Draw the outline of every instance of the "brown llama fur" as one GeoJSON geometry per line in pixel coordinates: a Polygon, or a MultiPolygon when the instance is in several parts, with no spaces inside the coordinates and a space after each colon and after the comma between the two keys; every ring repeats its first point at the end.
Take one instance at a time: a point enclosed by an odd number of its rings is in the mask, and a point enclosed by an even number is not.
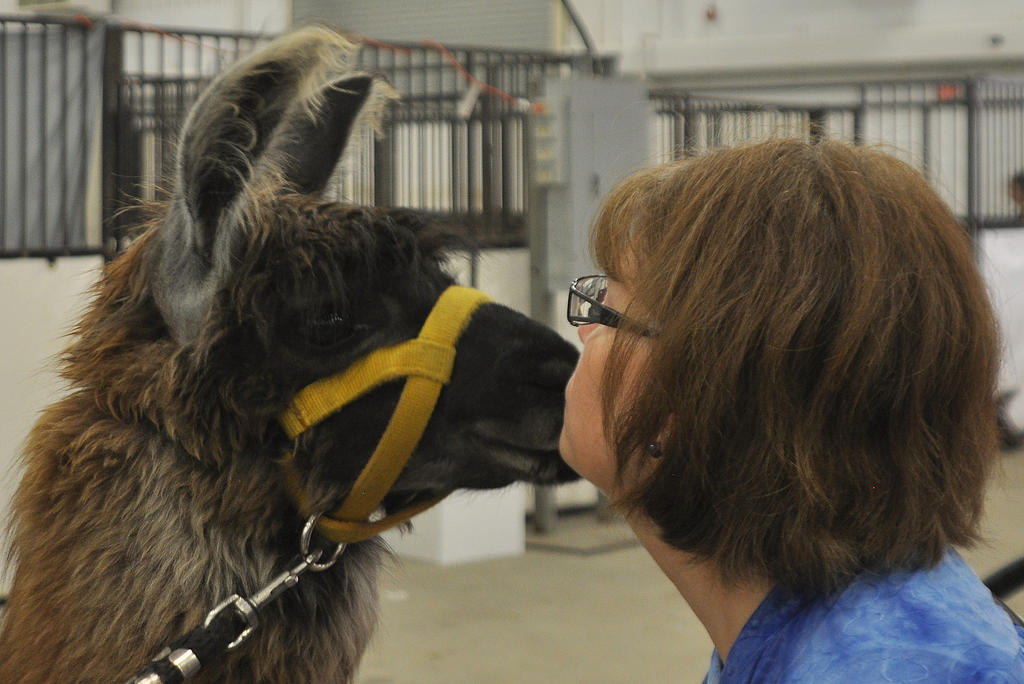
{"type": "MultiPolygon", "coordinates": [[[[413,337],[439,293],[452,281],[444,270],[444,240],[412,211],[361,207],[325,201],[320,192],[349,135],[379,100],[380,83],[343,70],[350,46],[326,29],[308,29],[286,37],[234,67],[197,104],[182,135],[181,160],[172,197],[124,254],[108,265],[61,361],[69,392],[43,412],[24,449],[24,475],[14,500],[11,533],[15,578],[0,632],[0,682],[120,682],[135,674],[166,644],[197,624],[216,603],[232,593],[250,594],[287,566],[296,552],[302,519],[285,496],[274,458],[290,445],[275,420],[299,387],[343,368],[370,350],[413,337]]],[[[416,452],[383,506],[388,511],[461,487],[496,488],[518,480],[553,483],[574,477],[556,453],[564,385],[576,352],[555,334],[499,305],[487,304],[476,314],[460,340],[454,375],[416,452]]],[[[304,581],[268,608],[253,639],[192,682],[350,682],[376,623],[376,576],[387,550],[375,539],[349,546],[336,566],[304,581]]],[[[299,438],[296,462],[312,499],[325,508],[343,499],[389,417],[402,384],[390,382],[299,438]]]]}

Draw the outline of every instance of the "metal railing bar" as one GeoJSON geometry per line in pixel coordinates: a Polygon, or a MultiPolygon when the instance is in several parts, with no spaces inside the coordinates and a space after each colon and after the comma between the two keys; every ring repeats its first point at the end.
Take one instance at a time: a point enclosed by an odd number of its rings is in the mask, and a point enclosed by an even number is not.
{"type": "Polygon", "coordinates": [[[29,258],[40,258],[55,259],[60,257],[79,256],[101,256],[104,254],[103,249],[99,246],[88,246],[82,247],[70,246],[65,248],[29,248],[14,250],[0,250],[0,260],[6,259],[29,258]]]}
{"type": "MultiPolygon", "coordinates": [[[[28,110],[23,108],[20,120],[20,175],[19,184],[22,198],[20,223],[21,233],[21,246],[23,250],[28,249],[28,201],[27,182],[29,175],[27,150],[28,132],[28,110]]],[[[26,20],[22,22],[22,73],[20,81],[21,102],[28,103],[28,80],[27,76],[29,52],[28,47],[29,22],[26,20]]]]}
{"type": "MultiPolygon", "coordinates": [[[[86,197],[87,193],[89,164],[85,160],[90,160],[91,152],[89,141],[89,129],[90,95],[96,84],[91,84],[89,78],[89,31],[80,31],[81,53],[80,59],[81,69],[81,83],[86,85],[81,97],[81,114],[80,119],[81,125],[78,157],[80,161],[78,165],[77,186],[82,196],[80,215],[76,220],[80,221],[82,238],[84,243],[88,243],[88,213],[89,209],[86,197]]],[[[99,115],[102,116],[102,102],[99,108],[99,115]]],[[[103,246],[101,237],[100,246],[103,246]]]]}
{"type": "MultiPolygon", "coordinates": [[[[68,132],[68,109],[66,105],[70,100],[68,71],[69,49],[69,37],[67,27],[61,27],[61,63],[60,68],[61,78],[60,90],[63,105],[60,109],[60,133],[59,137],[60,153],[60,170],[61,184],[59,218],[59,224],[58,229],[61,235],[61,241],[63,245],[71,244],[69,208],[69,184],[68,132]]],[[[86,87],[87,83],[83,82],[82,87],[86,87]]]]}
{"type": "Polygon", "coordinates": [[[6,246],[8,175],[7,173],[8,139],[7,133],[10,101],[8,97],[7,52],[8,35],[7,22],[0,22],[0,111],[4,112],[4,116],[0,118],[0,250],[6,246]]]}

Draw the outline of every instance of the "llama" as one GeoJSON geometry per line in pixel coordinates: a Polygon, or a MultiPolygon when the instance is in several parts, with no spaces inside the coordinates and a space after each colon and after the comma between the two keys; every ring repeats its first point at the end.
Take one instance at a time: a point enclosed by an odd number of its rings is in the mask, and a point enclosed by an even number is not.
{"type": "MultiPolygon", "coordinates": [[[[108,266],[61,362],[69,392],[43,412],[24,449],[24,476],[15,497],[10,531],[15,574],[0,638],[0,682],[119,682],[135,674],[172,639],[198,624],[211,608],[233,592],[247,596],[285,569],[296,552],[304,519],[282,485],[278,457],[294,447],[293,470],[314,509],[330,509],[347,494],[382,433],[402,390],[402,380],[381,384],[292,441],[277,420],[301,387],[347,368],[371,351],[414,338],[439,296],[453,281],[443,268],[449,241],[412,210],[366,207],[325,200],[321,195],[352,131],[369,124],[389,97],[389,88],[374,76],[351,71],[351,44],[327,28],[307,28],[284,36],[240,62],[213,82],[190,112],[182,132],[172,189],[127,250],[108,266]]],[[[499,488],[516,481],[555,483],[576,477],[557,454],[565,384],[576,358],[576,349],[558,335],[510,309],[489,302],[479,307],[460,336],[450,379],[411,458],[381,503],[386,514],[465,488],[499,488]]],[[[253,637],[195,678],[199,682],[350,682],[376,622],[376,575],[388,552],[378,537],[349,545],[333,568],[309,575],[267,608],[253,637]]]]}

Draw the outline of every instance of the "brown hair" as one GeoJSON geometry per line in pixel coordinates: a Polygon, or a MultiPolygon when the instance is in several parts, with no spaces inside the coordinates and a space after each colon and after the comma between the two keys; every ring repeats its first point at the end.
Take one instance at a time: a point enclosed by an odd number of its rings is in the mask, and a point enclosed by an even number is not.
{"type": "Polygon", "coordinates": [[[604,380],[604,414],[619,460],[619,475],[643,462],[619,504],[652,518],[669,544],[715,563],[727,581],[764,577],[798,590],[832,592],[863,570],[915,569],[935,565],[949,544],[964,545],[976,540],[985,482],[996,453],[995,398],[998,351],[997,326],[964,229],[916,171],[881,151],[829,142],[774,140],[644,170],[621,183],[606,199],[593,231],[596,258],[609,275],[630,285],[633,296],[627,315],[661,328],[657,338],[618,334],[604,380]],[[623,369],[638,344],[648,346],[634,386],[623,387],[623,369]],[[661,458],[644,458],[644,445],[660,441],[661,458]]]}

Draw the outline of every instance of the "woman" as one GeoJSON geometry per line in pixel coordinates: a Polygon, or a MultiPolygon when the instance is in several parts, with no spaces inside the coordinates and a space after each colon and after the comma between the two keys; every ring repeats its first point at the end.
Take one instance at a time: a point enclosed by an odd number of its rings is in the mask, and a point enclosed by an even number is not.
{"type": "Polygon", "coordinates": [[[580,278],[571,289],[569,315],[585,346],[567,390],[561,449],[565,460],[619,505],[644,545],[700,619],[716,647],[706,682],[1024,681],[1024,631],[1018,629],[952,547],[976,541],[985,483],[997,454],[994,403],[998,348],[994,318],[963,227],[918,174],[896,159],[871,149],[782,139],[644,170],[623,182],[607,198],[594,227],[595,255],[607,278],[580,278]]]}

